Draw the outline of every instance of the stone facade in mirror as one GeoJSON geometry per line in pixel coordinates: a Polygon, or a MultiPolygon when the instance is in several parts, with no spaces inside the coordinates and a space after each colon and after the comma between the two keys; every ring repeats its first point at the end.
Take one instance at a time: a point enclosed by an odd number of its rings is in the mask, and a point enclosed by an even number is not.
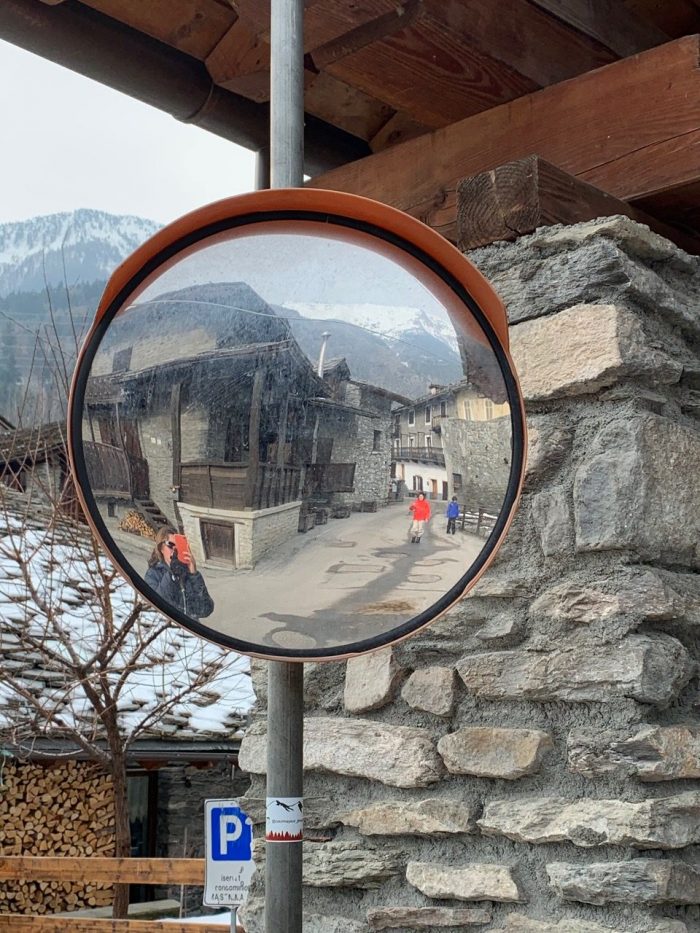
{"type": "Polygon", "coordinates": [[[356,232],[327,235],[296,225],[270,224],[264,234],[232,231],[197,245],[155,273],[125,303],[111,321],[94,356],[83,397],[82,442],[89,483],[113,553],[166,602],[219,633],[265,648],[316,650],[352,644],[389,632],[428,610],[457,585],[478,558],[503,507],[511,473],[512,425],[504,380],[496,355],[473,316],[434,274],[387,245],[378,253],[371,237],[356,232]]]}

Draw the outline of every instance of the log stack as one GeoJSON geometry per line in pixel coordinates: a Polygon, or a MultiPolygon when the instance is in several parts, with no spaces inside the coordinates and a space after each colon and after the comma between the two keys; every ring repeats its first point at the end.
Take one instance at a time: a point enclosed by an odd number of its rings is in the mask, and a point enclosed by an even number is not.
{"type": "Polygon", "coordinates": [[[130,510],[121,520],[119,524],[119,528],[124,531],[139,535],[155,541],[156,534],[155,530],[151,527],[141,514],[135,510],[130,510]]]}
{"type": "MultiPolygon", "coordinates": [[[[52,765],[11,762],[2,769],[0,785],[0,855],[77,856],[114,856],[114,809],[111,779],[93,763],[68,761],[52,765]]],[[[112,901],[112,886],[107,884],[18,880],[0,883],[0,913],[37,914],[109,905],[112,901]]]]}

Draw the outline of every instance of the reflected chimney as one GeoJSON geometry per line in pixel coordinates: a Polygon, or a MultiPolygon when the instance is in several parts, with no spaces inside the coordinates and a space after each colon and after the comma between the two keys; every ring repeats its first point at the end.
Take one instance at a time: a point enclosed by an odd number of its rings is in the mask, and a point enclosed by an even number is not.
{"type": "Polygon", "coordinates": [[[322,332],[322,341],[318,361],[317,373],[319,377],[323,378],[323,373],[325,356],[328,340],[331,335],[329,332],[322,332]]]}

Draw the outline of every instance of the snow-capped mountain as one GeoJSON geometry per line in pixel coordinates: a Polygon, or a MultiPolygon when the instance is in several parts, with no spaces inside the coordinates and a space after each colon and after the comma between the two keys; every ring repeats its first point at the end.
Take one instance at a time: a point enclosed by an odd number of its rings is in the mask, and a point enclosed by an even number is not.
{"type": "Polygon", "coordinates": [[[405,339],[407,335],[426,335],[444,343],[454,351],[457,351],[457,343],[454,329],[446,313],[433,308],[421,308],[371,304],[338,304],[296,303],[290,302],[285,306],[297,311],[303,317],[313,320],[339,321],[362,328],[367,331],[395,340],[405,339]]]}
{"type": "Polygon", "coordinates": [[[47,283],[53,287],[66,281],[69,286],[108,278],[116,266],[160,228],[154,221],[132,216],[120,216],[94,210],[80,209],[75,211],[35,217],[26,221],[0,224],[0,297],[15,292],[42,291],[47,283]]]}
{"type": "Polygon", "coordinates": [[[360,380],[376,384],[408,397],[419,397],[426,394],[431,383],[448,384],[464,377],[454,329],[445,312],[434,309],[368,304],[304,304],[291,302],[275,309],[278,314],[288,317],[295,338],[310,359],[316,360],[324,332],[330,334],[327,351],[329,358],[345,357],[354,377],[360,380]]]}

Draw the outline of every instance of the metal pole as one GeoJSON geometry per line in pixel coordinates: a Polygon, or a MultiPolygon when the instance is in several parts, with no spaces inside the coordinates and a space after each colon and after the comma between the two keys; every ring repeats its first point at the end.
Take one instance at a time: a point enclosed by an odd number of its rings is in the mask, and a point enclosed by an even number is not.
{"type": "MultiPolygon", "coordinates": [[[[300,187],[303,183],[303,139],[304,121],[303,88],[303,0],[271,0],[271,67],[270,184],[271,188],[300,187]]],[[[267,802],[283,798],[303,798],[303,667],[302,663],[270,662],[268,666],[268,717],[267,802]]],[[[265,922],[266,933],[302,933],[302,841],[296,842],[268,842],[266,846],[265,922]]]]}
{"type": "Polygon", "coordinates": [[[271,0],[271,94],[270,102],[271,188],[299,187],[303,184],[304,122],[303,25],[303,0],[271,0]]]}

